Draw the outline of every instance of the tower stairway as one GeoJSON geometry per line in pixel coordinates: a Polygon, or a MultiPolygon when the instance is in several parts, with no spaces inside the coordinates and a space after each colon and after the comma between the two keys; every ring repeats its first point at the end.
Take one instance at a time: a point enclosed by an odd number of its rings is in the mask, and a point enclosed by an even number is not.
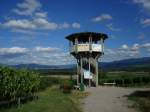
{"type": "Polygon", "coordinates": [[[85,58],[81,58],[83,59],[79,61],[82,61],[82,68],[80,63],[79,62],[80,70],[83,70],[79,72],[81,72],[81,75],[83,75],[83,81],[85,85],[90,85],[88,86],[94,85],[95,87],[96,83],[96,81],[97,75],[96,77],[97,73],[96,74],[97,67],[97,63],[95,59],[91,57],[90,58],[88,57],[83,57],[85,58]]]}

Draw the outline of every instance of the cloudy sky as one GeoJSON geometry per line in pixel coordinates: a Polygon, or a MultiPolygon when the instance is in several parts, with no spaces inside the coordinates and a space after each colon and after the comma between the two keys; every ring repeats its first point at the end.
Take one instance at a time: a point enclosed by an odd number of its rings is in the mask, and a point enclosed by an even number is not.
{"type": "Polygon", "coordinates": [[[35,63],[41,64],[54,65],[71,64],[76,61],[69,55],[68,50],[68,43],[64,37],[72,33],[79,32],[87,31],[102,32],[108,34],[109,38],[105,44],[105,54],[102,58],[102,61],[110,61],[126,59],[131,58],[146,57],[150,57],[150,0],[60,0],[0,0],[0,63],[7,64],[35,63]]]}

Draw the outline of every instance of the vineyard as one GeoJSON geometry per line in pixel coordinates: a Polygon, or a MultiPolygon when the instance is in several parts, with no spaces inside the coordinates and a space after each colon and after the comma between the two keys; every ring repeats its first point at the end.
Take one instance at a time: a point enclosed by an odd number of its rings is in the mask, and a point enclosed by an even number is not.
{"type": "Polygon", "coordinates": [[[35,97],[35,94],[38,90],[40,83],[40,78],[38,73],[31,71],[25,70],[27,69],[22,69],[18,70],[7,67],[0,67],[0,106],[9,105],[10,105],[16,102],[20,102],[21,99],[26,100],[29,98],[34,97],[35,97]]]}

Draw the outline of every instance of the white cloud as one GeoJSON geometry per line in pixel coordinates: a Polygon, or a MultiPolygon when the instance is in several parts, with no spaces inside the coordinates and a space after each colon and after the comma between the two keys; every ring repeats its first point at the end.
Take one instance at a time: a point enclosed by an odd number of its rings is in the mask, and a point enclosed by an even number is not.
{"type": "Polygon", "coordinates": [[[46,19],[42,18],[36,18],[38,19],[35,19],[32,21],[33,22],[31,23],[35,25],[37,29],[47,29],[52,30],[57,29],[58,25],[57,23],[47,21],[46,19]]]}
{"type": "Polygon", "coordinates": [[[38,46],[39,47],[35,47],[35,51],[38,52],[43,52],[48,53],[55,52],[59,50],[59,48],[46,47],[42,47],[38,46]]]}
{"type": "MultiPolygon", "coordinates": [[[[49,47],[37,46],[33,48],[28,49],[30,48],[15,47],[5,48],[0,48],[0,63],[11,64],[29,63],[33,63],[51,65],[60,65],[71,64],[75,63],[75,59],[71,56],[70,56],[69,52],[63,52],[61,49],[53,47],[49,47]]],[[[141,51],[145,49],[146,50],[146,54],[145,52],[144,56],[148,56],[150,51],[150,43],[147,43],[141,44],[136,43],[130,46],[126,44],[124,44],[118,48],[114,49],[106,49],[104,52],[103,61],[112,61],[125,59],[134,58],[143,57],[142,51],[141,53],[141,51]]]]}
{"type": "Polygon", "coordinates": [[[106,24],[107,28],[108,28],[112,31],[121,31],[121,29],[119,28],[115,28],[112,23],[107,25],[106,24]]]}
{"type": "Polygon", "coordinates": [[[106,49],[104,52],[105,54],[103,58],[103,61],[113,61],[127,59],[131,58],[135,58],[140,57],[140,50],[138,46],[140,45],[136,44],[135,44],[131,47],[127,46],[129,45],[123,44],[120,48],[116,49],[106,49]]]}
{"type": "Polygon", "coordinates": [[[137,51],[130,51],[129,53],[129,57],[134,57],[132,58],[140,57],[138,56],[140,52],[136,50],[137,51]]]}
{"type": "Polygon", "coordinates": [[[77,22],[71,24],[70,26],[70,24],[65,22],[62,24],[57,23],[49,21],[45,18],[34,18],[33,20],[23,19],[10,20],[4,23],[0,24],[0,27],[4,28],[8,28],[15,32],[25,33],[26,32],[32,33],[33,30],[53,30],[60,29],[75,28],[79,28],[81,27],[79,23],[75,23],[77,22]]]}
{"type": "Polygon", "coordinates": [[[10,20],[3,24],[1,25],[8,28],[22,29],[35,29],[36,28],[35,24],[32,24],[32,21],[26,20],[27,19],[24,19],[20,20],[10,20]]]}
{"type": "Polygon", "coordinates": [[[134,58],[145,57],[149,56],[150,50],[150,43],[147,43],[141,44],[136,43],[131,46],[126,45],[128,44],[123,44],[120,48],[116,49],[108,49],[106,48],[105,52],[104,50],[105,55],[103,57],[103,61],[113,61],[127,59],[134,58]],[[143,54],[144,51],[144,56],[143,54]]]}
{"type": "Polygon", "coordinates": [[[111,20],[112,18],[113,17],[109,14],[103,14],[101,15],[96,17],[91,20],[95,22],[100,22],[106,20],[111,20]]]}
{"type": "Polygon", "coordinates": [[[128,45],[124,44],[120,47],[122,48],[120,49],[127,50],[129,49],[128,45]]]}
{"type": "Polygon", "coordinates": [[[30,48],[31,49],[26,48],[16,47],[4,48],[0,48],[0,63],[7,64],[11,64],[32,63],[42,64],[51,65],[61,65],[74,63],[74,58],[67,52],[63,52],[58,48],[52,47],[48,47],[36,46],[38,47],[30,48]]]}
{"type": "Polygon", "coordinates": [[[150,18],[143,20],[141,20],[141,24],[145,26],[150,26],[150,18]]]}
{"type": "Polygon", "coordinates": [[[131,47],[131,51],[138,51],[140,49],[140,45],[138,44],[134,44],[132,48],[131,47]]]}
{"type": "MultiPolygon", "coordinates": [[[[114,49],[108,49],[106,48],[104,52],[103,61],[112,61],[126,59],[142,57],[143,56],[141,50],[142,52],[142,48],[146,49],[148,52],[145,53],[149,54],[148,47],[150,51],[150,43],[140,44],[136,43],[134,44],[130,46],[126,44],[124,44],[118,48],[114,49]]],[[[39,54],[35,56],[37,57],[35,58],[34,56],[33,60],[37,61],[38,63],[47,64],[53,64],[57,65],[62,64],[60,65],[65,64],[71,64],[75,63],[75,59],[71,56],[70,57],[69,52],[57,52],[57,49],[56,52],[52,52],[48,50],[46,50],[49,48],[46,48],[45,47],[46,51],[44,51],[44,49],[42,50],[45,52],[47,52],[45,53],[41,52],[36,52],[39,54]]],[[[40,47],[43,48],[45,48],[44,47],[40,47]]],[[[148,55],[143,55],[146,56],[148,55]]],[[[49,50],[50,49],[51,49],[50,47],[49,50]]]]}
{"type": "Polygon", "coordinates": [[[143,48],[145,48],[150,49],[150,43],[146,43],[140,46],[143,48]]]}
{"type": "MultiPolygon", "coordinates": [[[[75,61],[75,59],[71,56],[70,55],[68,52],[64,52],[58,51],[60,52],[55,51],[51,51],[56,48],[42,47],[35,47],[34,49],[30,49],[30,52],[28,54],[21,57],[17,57],[17,59],[15,58],[16,59],[11,58],[7,58],[7,63],[9,64],[13,64],[28,63],[34,63],[48,65],[58,65],[73,64],[75,61]]],[[[3,60],[0,60],[1,63],[5,58],[4,56],[3,60]]],[[[6,64],[6,61],[5,62],[6,64]]]]}
{"type": "Polygon", "coordinates": [[[105,49],[105,54],[108,55],[112,55],[116,54],[114,50],[112,49],[105,49]]]}
{"type": "Polygon", "coordinates": [[[150,0],[133,0],[134,3],[142,5],[142,7],[150,11],[150,0]]]}
{"type": "Polygon", "coordinates": [[[34,12],[40,10],[41,6],[42,6],[40,2],[37,0],[25,0],[21,3],[18,3],[17,6],[17,8],[13,9],[13,13],[14,12],[19,15],[31,15],[29,16],[33,15],[34,12]]]}
{"type": "Polygon", "coordinates": [[[29,50],[26,48],[16,47],[13,47],[9,48],[0,48],[0,59],[1,57],[2,61],[6,61],[7,59],[11,59],[15,58],[20,57],[27,54],[29,50]]]}
{"type": "Polygon", "coordinates": [[[65,22],[64,23],[59,25],[59,27],[60,29],[65,28],[70,28],[70,24],[65,22]]]}
{"type": "Polygon", "coordinates": [[[29,50],[26,48],[16,47],[12,47],[10,48],[0,48],[0,54],[10,54],[21,53],[25,53],[29,50]]]}
{"type": "Polygon", "coordinates": [[[10,28],[14,30],[15,29],[16,31],[16,29],[20,30],[24,29],[25,30],[36,30],[40,29],[44,30],[42,29],[51,30],[57,29],[58,25],[57,23],[47,21],[46,19],[42,18],[38,18],[30,21],[26,19],[11,20],[8,21],[0,25],[3,26],[5,28],[10,28]]]}
{"type": "Polygon", "coordinates": [[[35,16],[39,18],[43,18],[47,17],[47,12],[37,12],[36,11],[35,16]]]}
{"type": "Polygon", "coordinates": [[[76,23],[72,23],[72,27],[74,28],[78,28],[77,29],[81,27],[81,25],[79,23],[75,22],[76,23]]]}
{"type": "Polygon", "coordinates": [[[22,16],[23,18],[23,15],[30,16],[32,16],[27,18],[21,19],[8,19],[6,22],[0,23],[0,28],[5,28],[9,29],[13,32],[17,32],[27,34],[33,34],[40,33],[37,31],[42,30],[47,30],[45,31],[51,30],[62,29],[75,28],[79,28],[82,26],[79,23],[75,22],[70,24],[66,22],[62,23],[57,23],[53,21],[49,21],[47,16],[47,12],[45,12],[41,11],[42,5],[39,0],[23,0],[23,2],[17,4],[17,8],[13,9],[13,13],[14,12],[17,14],[22,16]]]}

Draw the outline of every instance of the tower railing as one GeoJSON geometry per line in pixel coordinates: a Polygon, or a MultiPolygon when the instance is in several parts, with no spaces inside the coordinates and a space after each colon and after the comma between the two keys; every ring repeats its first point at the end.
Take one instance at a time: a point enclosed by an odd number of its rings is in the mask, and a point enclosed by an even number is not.
{"type": "Polygon", "coordinates": [[[89,52],[87,51],[91,52],[89,51],[98,52],[103,52],[103,48],[101,44],[94,44],[87,43],[83,44],[80,44],[72,45],[70,49],[70,52],[89,52]]]}

